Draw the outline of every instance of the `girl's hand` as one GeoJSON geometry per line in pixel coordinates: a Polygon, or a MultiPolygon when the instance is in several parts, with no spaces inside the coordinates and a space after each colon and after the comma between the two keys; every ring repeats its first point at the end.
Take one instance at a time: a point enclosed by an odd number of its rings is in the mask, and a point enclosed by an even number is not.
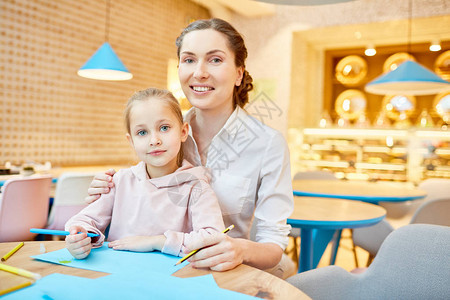
{"type": "Polygon", "coordinates": [[[244,262],[244,245],[241,241],[241,239],[235,239],[221,233],[218,233],[205,239],[200,243],[194,243],[184,250],[186,254],[193,250],[205,247],[189,259],[193,268],[208,268],[215,271],[224,271],[232,269],[244,262]]]}
{"type": "Polygon", "coordinates": [[[70,235],[66,236],[66,246],[67,248],[74,258],[79,259],[84,259],[89,255],[92,248],[91,242],[91,238],[87,236],[87,232],[83,227],[79,226],[71,226],[69,229],[70,235]]]}
{"type": "Polygon", "coordinates": [[[85,199],[85,202],[89,204],[96,201],[96,200],[100,198],[101,194],[106,194],[110,192],[110,188],[114,186],[114,184],[112,181],[112,177],[115,173],[115,170],[111,169],[104,173],[100,173],[96,174],[88,190],[88,195],[85,199]]]}
{"type": "Polygon", "coordinates": [[[164,235],[160,235],[156,236],[136,236],[128,237],[108,243],[108,247],[112,248],[115,250],[125,250],[139,252],[150,252],[156,250],[161,251],[164,245],[166,238],[164,235]]]}

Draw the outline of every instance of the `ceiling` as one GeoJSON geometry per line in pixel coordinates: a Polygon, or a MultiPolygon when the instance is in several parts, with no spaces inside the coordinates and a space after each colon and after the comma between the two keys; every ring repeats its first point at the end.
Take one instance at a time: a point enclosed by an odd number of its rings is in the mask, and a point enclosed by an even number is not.
{"type": "Polygon", "coordinates": [[[209,9],[213,17],[220,17],[226,19],[226,15],[232,12],[236,13],[243,16],[250,18],[269,16],[275,14],[275,4],[264,3],[256,1],[246,0],[191,0],[209,9]]]}
{"type": "Polygon", "coordinates": [[[284,5],[300,5],[311,6],[316,5],[333,4],[337,3],[355,1],[353,0],[254,0],[256,1],[270,3],[284,5]]]}
{"type": "Polygon", "coordinates": [[[191,0],[209,9],[213,17],[223,17],[231,12],[236,13],[245,17],[252,18],[274,15],[276,5],[300,5],[309,6],[330,4],[353,1],[355,0],[191,0]]]}

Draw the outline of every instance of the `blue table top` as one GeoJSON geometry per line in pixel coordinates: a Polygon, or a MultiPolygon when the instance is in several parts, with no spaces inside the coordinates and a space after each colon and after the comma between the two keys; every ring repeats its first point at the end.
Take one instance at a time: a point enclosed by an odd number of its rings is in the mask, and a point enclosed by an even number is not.
{"type": "Polygon", "coordinates": [[[403,197],[397,196],[372,196],[354,195],[340,194],[340,195],[325,193],[317,193],[300,191],[294,190],[293,192],[294,196],[316,197],[333,198],[340,199],[357,200],[371,203],[388,202],[401,202],[415,200],[424,198],[424,196],[401,196],[403,197]]]}
{"type": "Polygon", "coordinates": [[[296,228],[322,229],[325,230],[338,230],[348,228],[354,228],[365,227],[377,224],[379,222],[386,216],[385,215],[371,219],[359,220],[354,220],[332,221],[306,220],[293,219],[289,218],[287,219],[287,223],[296,228]]]}
{"type": "Polygon", "coordinates": [[[405,185],[401,186],[388,182],[368,182],[332,180],[295,180],[293,183],[293,192],[295,196],[317,197],[336,198],[341,199],[358,200],[371,203],[386,202],[399,202],[425,198],[426,192],[417,188],[405,185]]]}
{"type": "Polygon", "coordinates": [[[294,211],[287,221],[292,227],[313,229],[334,230],[338,230],[346,228],[355,228],[369,226],[373,225],[381,221],[386,216],[386,211],[383,207],[373,204],[358,201],[338,199],[307,197],[296,197],[294,200],[294,211]]]}

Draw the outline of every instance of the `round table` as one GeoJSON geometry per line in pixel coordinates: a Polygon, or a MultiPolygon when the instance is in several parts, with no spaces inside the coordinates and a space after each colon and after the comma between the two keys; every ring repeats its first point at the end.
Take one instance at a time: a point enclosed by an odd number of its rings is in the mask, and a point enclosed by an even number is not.
{"type": "MultiPolygon", "coordinates": [[[[310,299],[307,295],[287,282],[264,271],[245,265],[241,265],[232,270],[224,272],[217,272],[201,269],[194,269],[187,265],[172,275],[183,278],[199,276],[201,275],[212,274],[219,287],[254,296],[266,299],[310,299]]],[[[89,278],[96,278],[109,275],[105,273],[76,268],[35,260],[29,256],[40,254],[40,243],[44,243],[45,247],[48,252],[58,250],[65,247],[65,241],[49,241],[39,242],[32,241],[24,243],[25,245],[15,253],[4,263],[46,276],[53,273],[58,273],[89,278]]],[[[29,279],[6,272],[0,271],[0,290],[6,289],[28,281],[29,279]]],[[[17,242],[0,243],[0,256],[2,256],[16,246],[17,242]]]]}
{"type": "Polygon", "coordinates": [[[338,199],[311,197],[294,197],[294,211],[288,220],[288,222],[292,227],[301,229],[301,242],[299,262],[299,272],[307,271],[313,268],[313,262],[314,256],[321,257],[326,246],[336,232],[345,228],[354,228],[370,226],[379,222],[386,216],[386,210],[378,205],[357,201],[338,199]]]}
{"type": "Polygon", "coordinates": [[[335,198],[365,201],[363,202],[377,203],[382,201],[391,202],[397,202],[413,200],[424,198],[426,196],[426,192],[420,189],[412,187],[394,185],[388,182],[367,182],[353,181],[331,180],[294,180],[293,185],[294,195],[299,196],[320,197],[335,198]]]}

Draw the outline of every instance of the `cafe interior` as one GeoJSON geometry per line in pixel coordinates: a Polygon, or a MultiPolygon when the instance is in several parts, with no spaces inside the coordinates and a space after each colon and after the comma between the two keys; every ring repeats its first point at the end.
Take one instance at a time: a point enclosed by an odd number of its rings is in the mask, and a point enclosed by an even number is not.
{"type": "MultiPolygon", "coordinates": [[[[94,174],[111,169],[119,170],[136,164],[138,160],[125,135],[122,112],[131,93],[151,86],[171,90],[185,112],[192,107],[182,92],[178,77],[178,62],[175,41],[182,29],[195,20],[216,17],[230,22],[243,36],[249,53],[245,66],[253,78],[254,87],[245,111],[264,124],[281,132],[288,144],[295,205],[305,205],[300,213],[287,220],[293,227],[286,252],[303,274],[324,270],[311,276],[297,277],[289,282],[313,299],[328,298],[310,286],[330,275],[340,285],[340,275],[333,275],[330,264],[338,266],[353,276],[366,276],[368,270],[382,267],[378,251],[388,250],[388,235],[413,224],[432,224],[431,232],[442,230],[449,237],[450,216],[450,2],[445,0],[121,0],[0,0],[0,184],[0,243],[47,240],[51,237],[29,233],[31,227],[64,230],[64,223],[86,205],[84,201],[94,174]],[[329,239],[316,259],[316,249],[308,254],[306,236],[320,227],[303,227],[302,219],[342,224],[329,239]],[[362,224],[361,216],[339,219],[356,202],[382,210],[380,215],[366,217],[377,222],[362,224]],[[302,198],[313,198],[312,205],[324,198],[344,202],[332,209],[309,208],[302,198]],[[46,178],[44,190],[21,179],[46,178]],[[96,62],[111,60],[111,68],[99,71],[96,62]],[[316,209],[325,213],[320,216],[307,215],[316,209]],[[17,204],[28,196],[34,203],[17,204]],[[312,263],[304,263],[308,255],[314,256],[312,263]],[[45,200],[36,205],[39,196],[45,200]]],[[[449,239],[444,242],[428,242],[426,252],[437,253],[435,259],[448,276],[450,269],[448,259],[449,239]],[[438,251],[447,246],[447,255],[438,251]]],[[[436,299],[450,298],[450,291],[447,287],[436,294],[436,299]]],[[[427,257],[423,273],[432,265],[427,257]]]]}

